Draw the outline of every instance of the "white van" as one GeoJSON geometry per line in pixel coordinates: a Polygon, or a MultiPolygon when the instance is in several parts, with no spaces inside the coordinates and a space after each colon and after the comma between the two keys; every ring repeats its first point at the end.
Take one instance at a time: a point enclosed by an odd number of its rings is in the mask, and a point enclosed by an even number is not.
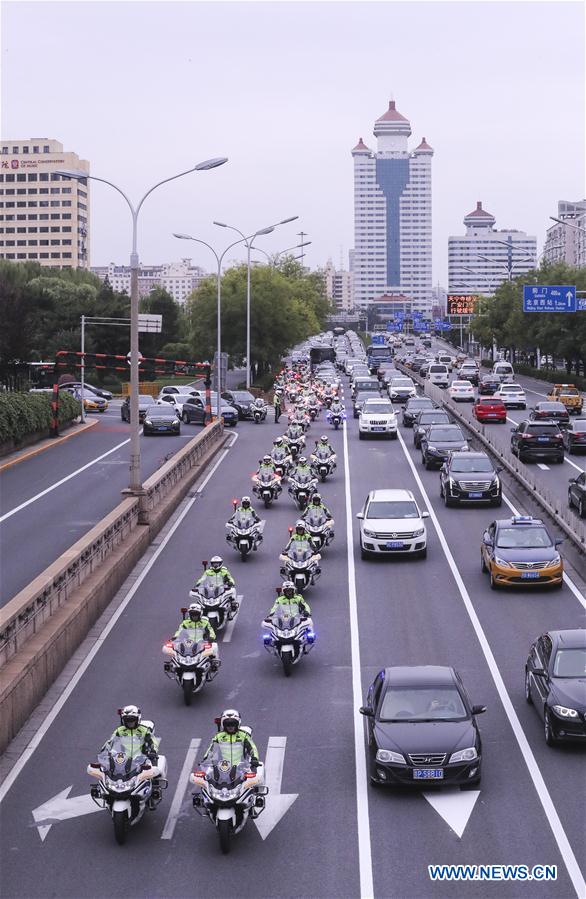
{"type": "Polygon", "coordinates": [[[441,353],[436,356],[436,362],[447,366],[449,372],[453,369],[454,359],[450,354],[445,353],[441,353]]]}
{"type": "Polygon", "coordinates": [[[449,383],[449,372],[447,364],[435,363],[430,364],[427,374],[427,380],[431,383],[442,388],[447,388],[449,383]]]}
{"type": "Polygon", "coordinates": [[[492,371],[492,374],[499,379],[501,383],[509,382],[513,382],[515,377],[513,366],[509,362],[499,361],[494,364],[492,371]]]}

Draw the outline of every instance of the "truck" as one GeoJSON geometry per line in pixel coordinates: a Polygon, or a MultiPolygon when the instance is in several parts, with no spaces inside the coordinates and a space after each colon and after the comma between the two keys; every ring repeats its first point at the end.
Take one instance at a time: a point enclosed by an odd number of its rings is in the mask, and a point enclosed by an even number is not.
{"type": "Polygon", "coordinates": [[[583,398],[574,384],[555,384],[547,398],[548,400],[561,402],[566,408],[569,414],[581,415],[583,407],[583,398]]]}
{"type": "Polygon", "coordinates": [[[367,348],[367,363],[372,374],[376,373],[381,362],[388,362],[392,360],[392,348],[385,343],[371,343],[367,348]]]}

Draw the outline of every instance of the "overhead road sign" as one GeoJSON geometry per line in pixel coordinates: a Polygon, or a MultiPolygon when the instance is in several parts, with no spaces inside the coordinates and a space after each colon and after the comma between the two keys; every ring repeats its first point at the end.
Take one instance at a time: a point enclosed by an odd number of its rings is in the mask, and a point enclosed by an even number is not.
{"type": "Polygon", "coordinates": [[[577,312],[576,285],[523,285],[523,312],[577,312]]]}
{"type": "Polygon", "coordinates": [[[475,295],[453,294],[449,294],[447,297],[447,315],[473,315],[476,311],[477,298],[475,295]]]}

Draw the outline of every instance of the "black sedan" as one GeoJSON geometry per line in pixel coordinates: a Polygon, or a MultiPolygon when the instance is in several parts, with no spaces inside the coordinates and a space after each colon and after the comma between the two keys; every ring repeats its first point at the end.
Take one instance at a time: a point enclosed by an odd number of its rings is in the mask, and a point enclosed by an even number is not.
{"type": "Polygon", "coordinates": [[[253,394],[245,390],[226,390],[221,394],[221,398],[225,400],[230,405],[236,409],[240,420],[249,419],[253,419],[251,406],[255,398],[253,394]]]}
{"type": "Polygon", "coordinates": [[[413,423],[413,440],[415,448],[419,448],[422,436],[429,426],[433,424],[450,424],[452,421],[448,413],[444,410],[436,408],[431,409],[427,408],[423,408],[416,413],[413,423]]]}
{"type": "MultiPolygon", "coordinates": [[[[84,391],[88,394],[93,394],[109,401],[113,399],[113,394],[109,391],[84,382],[84,391]]],[[[71,390],[71,388],[75,388],[77,390],[81,390],[81,381],[64,381],[59,384],[59,389],[66,389],[71,390]]]]}
{"type": "Polygon", "coordinates": [[[412,427],[416,416],[418,412],[424,409],[434,409],[434,404],[430,397],[422,396],[416,396],[408,399],[408,400],[402,411],[402,424],[406,427],[412,427]]]}
{"type": "Polygon", "coordinates": [[[498,377],[491,374],[486,374],[481,377],[478,384],[478,391],[479,395],[488,395],[492,396],[499,387],[500,385],[500,380],[498,377]]]}
{"type": "Polygon", "coordinates": [[[422,436],[420,445],[422,457],[422,462],[426,468],[439,467],[446,461],[450,452],[464,452],[469,450],[468,443],[459,426],[454,424],[448,425],[431,425],[422,436]]]}
{"type": "Polygon", "coordinates": [[[533,704],[543,721],[545,742],[550,746],[565,740],[586,740],[586,629],[551,630],[538,638],[532,646],[525,667],[525,696],[528,703],[533,704]]]}
{"type": "Polygon", "coordinates": [[[575,506],[581,518],[586,518],[586,471],[577,477],[569,479],[568,498],[569,507],[575,506]]]}
{"type": "MultiPolygon", "coordinates": [[[[152,406],[154,401],[152,396],[148,395],[139,395],[138,399],[139,401],[139,422],[142,424],[144,420],[147,409],[152,406]]],[[[130,396],[127,396],[124,400],[121,406],[121,417],[122,421],[130,422],[130,396]]]]}
{"type": "Polygon", "coordinates": [[[371,785],[398,785],[427,786],[431,784],[459,785],[480,783],[481,774],[481,740],[475,717],[486,710],[486,706],[472,705],[459,675],[453,668],[442,666],[395,666],[380,671],[369,689],[365,706],[359,710],[367,718],[368,738],[369,776],[371,785]]]}
{"type": "Polygon", "coordinates": [[[147,436],[160,433],[168,433],[179,436],[181,424],[174,408],[167,404],[161,405],[151,405],[146,409],[143,424],[143,435],[147,436]]]}
{"type": "Polygon", "coordinates": [[[582,418],[571,420],[563,432],[564,445],[569,454],[580,451],[586,451],[586,419],[582,418]]]}
{"type": "Polygon", "coordinates": [[[563,403],[556,401],[544,401],[536,404],[532,409],[530,413],[530,419],[535,421],[544,420],[552,420],[561,425],[565,425],[569,424],[570,418],[568,410],[563,403]]]}
{"type": "Polygon", "coordinates": [[[503,469],[494,467],[488,455],[483,452],[455,452],[450,454],[440,471],[440,495],[444,500],[446,507],[468,503],[487,502],[494,506],[500,506],[502,502],[502,488],[498,473],[503,469]]]}

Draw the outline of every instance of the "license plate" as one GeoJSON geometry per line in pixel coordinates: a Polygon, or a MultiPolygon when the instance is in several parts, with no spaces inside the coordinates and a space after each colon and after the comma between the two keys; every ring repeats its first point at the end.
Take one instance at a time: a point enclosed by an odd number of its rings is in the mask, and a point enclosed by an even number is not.
{"type": "Polygon", "coordinates": [[[472,499],[477,499],[482,498],[482,492],[470,492],[469,494],[469,498],[472,499]]]}
{"type": "Polygon", "coordinates": [[[405,544],[404,543],[403,541],[389,541],[385,544],[387,549],[399,549],[403,548],[405,544]]]}
{"type": "Polygon", "coordinates": [[[379,431],[377,432],[384,431],[384,427],[382,426],[373,426],[372,429],[374,431],[379,431]]]}
{"type": "Polygon", "coordinates": [[[497,413],[487,413],[486,416],[487,417],[493,418],[497,416],[497,413]]]}
{"type": "Polygon", "coordinates": [[[548,442],[549,438],[545,437],[538,437],[538,442],[543,443],[544,443],[548,442]]]}
{"type": "Polygon", "coordinates": [[[521,573],[522,580],[523,579],[536,579],[540,576],[538,571],[525,571],[521,573]]]}
{"type": "Polygon", "coordinates": [[[443,769],[424,769],[426,768],[418,769],[413,769],[413,779],[443,779],[444,775],[443,769]]]}

